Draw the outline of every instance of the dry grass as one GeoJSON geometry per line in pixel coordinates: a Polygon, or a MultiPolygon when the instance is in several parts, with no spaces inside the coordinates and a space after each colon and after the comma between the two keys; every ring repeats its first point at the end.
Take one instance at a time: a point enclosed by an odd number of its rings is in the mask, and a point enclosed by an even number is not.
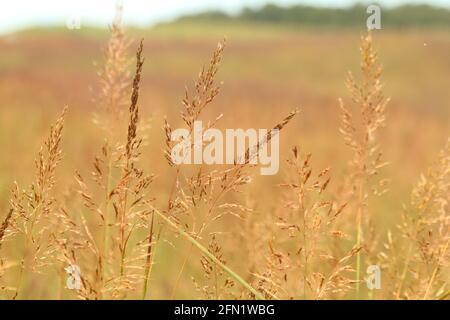
{"type": "MultiPolygon", "coordinates": [[[[371,253],[376,246],[375,239],[369,239],[365,241],[364,237],[372,223],[371,213],[368,208],[369,196],[380,195],[387,189],[379,190],[386,185],[386,180],[376,182],[372,181],[379,175],[379,170],[387,164],[382,161],[382,154],[376,139],[377,131],[386,124],[385,110],[389,99],[385,99],[382,92],[382,85],[381,81],[382,69],[378,62],[378,57],[373,47],[371,33],[361,39],[361,51],[362,61],[361,65],[362,83],[358,85],[350,72],[347,82],[347,86],[351,94],[352,101],[359,109],[359,118],[354,117],[352,111],[346,107],[341,99],[340,104],[342,112],[342,125],[340,129],[346,143],[352,150],[354,154],[350,164],[350,174],[348,179],[349,201],[356,215],[357,227],[356,247],[364,247],[369,262],[376,262],[371,259],[371,253]]],[[[362,265],[360,252],[358,252],[356,270],[356,290],[358,295],[360,290],[361,272],[362,265]]]]}
{"type": "MultiPolygon", "coordinates": [[[[370,33],[362,38],[361,47],[362,62],[360,83],[350,74],[347,83],[353,104],[340,102],[342,117],[341,133],[353,154],[345,175],[329,168],[317,169],[313,164],[314,155],[295,146],[283,167],[286,178],[278,184],[280,197],[273,203],[258,207],[258,197],[252,194],[254,165],[250,161],[255,152],[249,147],[244,160],[225,166],[176,166],[170,158],[172,127],[167,119],[163,125],[165,148],[158,157],[144,153],[145,137],[139,98],[144,60],[143,40],[137,48],[134,78],[129,76],[128,41],[121,25],[120,9],[112,28],[104,65],[99,72],[100,92],[94,122],[104,141],[88,172],[84,167],[74,173],[75,184],[62,193],[57,186],[58,166],[62,159],[61,145],[66,109],[57,120],[37,157],[35,180],[26,191],[14,183],[9,209],[0,227],[0,294],[7,299],[62,298],[101,299],[149,299],[158,288],[154,288],[154,268],[164,256],[175,252],[181,258],[176,274],[164,275],[172,280],[166,290],[167,299],[176,297],[181,285],[191,281],[196,291],[190,292],[190,298],[221,299],[338,299],[351,298],[416,299],[446,299],[449,295],[449,235],[450,142],[442,152],[436,164],[422,177],[412,193],[412,199],[405,207],[401,224],[385,236],[378,232],[372,200],[385,192],[386,180],[379,177],[386,162],[382,161],[378,131],[386,125],[386,99],[382,92],[381,71],[370,33]],[[370,264],[382,265],[383,289],[375,291],[363,290],[364,272],[370,264]],[[66,289],[66,267],[75,265],[80,267],[80,289],[66,289]],[[155,176],[142,170],[162,158],[168,159],[167,172],[155,176]],[[40,296],[49,280],[59,288],[50,295],[40,296]],[[170,181],[168,190],[156,192],[158,180],[170,181]],[[172,246],[176,249],[171,251],[163,251],[172,246]],[[185,243],[185,249],[177,249],[185,243]]],[[[219,125],[222,115],[211,117],[209,112],[220,91],[220,82],[216,80],[225,49],[224,41],[219,43],[208,65],[200,71],[192,90],[186,89],[178,122],[192,133],[195,120],[204,120],[207,124],[203,130],[219,125]]],[[[295,109],[272,128],[283,131],[299,113],[295,109]]],[[[272,137],[270,132],[261,143],[268,143],[272,137]]]]}
{"type": "Polygon", "coordinates": [[[436,299],[448,297],[448,280],[449,254],[448,250],[450,239],[449,197],[450,191],[450,140],[440,153],[435,165],[429,168],[426,174],[421,176],[420,180],[413,190],[410,204],[406,207],[396,233],[390,233],[385,246],[385,251],[380,254],[388,272],[391,281],[389,281],[391,298],[402,299],[436,299]]]}

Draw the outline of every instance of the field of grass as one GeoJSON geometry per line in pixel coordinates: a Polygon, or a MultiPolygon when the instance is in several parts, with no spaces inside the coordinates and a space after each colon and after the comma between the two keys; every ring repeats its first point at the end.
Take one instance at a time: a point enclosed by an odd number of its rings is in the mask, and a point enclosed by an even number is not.
{"type": "MultiPolygon", "coordinates": [[[[436,30],[383,30],[372,33],[373,44],[383,68],[382,93],[391,99],[386,109],[385,128],[377,128],[373,146],[378,145],[388,166],[376,169],[375,179],[365,171],[378,158],[367,149],[364,157],[344,144],[339,97],[350,107],[351,96],[344,83],[350,70],[360,84],[361,34],[351,30],[337,31],[264,24],[179,22],[147,30],[127,29],[127,37],[144,40],[144,62],[139,91],[137,137],[130,137],[128,108],[131,89],[124,92],[123,117],[114,122],[111,110],[106,112],[96,97],[113,95],[96,74],[105,63],[105,50],[111,33],[92,29],[34,29],[0,37],[0,147],[0,218],[3,222],[13,208],[0,251],[0,297],[9,299],[136,298],[158,299],[185,298],[359,298],[440,298],[449,291],[449,205],[449,149],[433,172],[428,170],[445,146],[450,133],[450,51],[449,32],[436,30]],[[261,176],[256,168],[231,168],[231,177],[224,178],[223,168],[170,167],[165,158],[165,119],[174,129],[186,125],[180,117],[185,88],[195,96],[193,85],[202,66],[208,66],[212,50],[226,37],[226,46],[215,81],[221,92],[200,116],[208,121],[223,113],[217,128],[272,128],[297,107],[300,111],[280,133],[280,172],[273,176],[261,176]],[[54,172],[36,171],[35,159],[52,125],[67,104],[69,108],[65,116],[62,143],[49,151],[50,158],[61,150],[61,160],[54,172]],[[356,284],[355,279],[363,280],[369,263],[382,266],[382,289],[369,292],[364,283],[356,284]],[[67,290],[65,266],[79,264],[84,283],[82,290],[67,290]],[[37,198],[10,194],[16,180],[21,190],[34,183],[27,195],[38,194],[37,198]],[[143,138],[138,155],[126,152],[125,144],[143,138]],[[387,192],[374,197],[371,188],[388,178],[387,192]],[[134,164],[152,177],[150,186],[139,189],[146,180],[134,170],[134,164]],[[55,181],[42,187],[39,176],[55,181]],[[396,226],[409,224],[415,227],[408,232],[396,226]],[[421,174],[427,174],[427,183],[419,184],[421,174]],[[108,128],[104,131],[93,119],[98,119],[108,128]],[[131,243],[123,249],[129,231],[131,243]],[[252,183],[240,181],[249,174],[252,183]],[[312,166],[312,177],[303,182],[312,166]],[[340,217],[332,220],[327,210],[340,217]],[[313,181],[325,167],[328,171],[313,181]],[[40,211],[38,223],[31,221],[40,211]],[[292,147],[298,151],[292,160],[292,147]],[[349,163],[356,158],[359,165],[349,163]]],[[[129,79],[133,77],[137,39],[124,53],[131,59],[129,79]]],[[[109,69],[109,81],[118,75],[109,69]]],[[[352,109],[357,121],[360,107],[352,109]]],[[[364,124],[355,130],[364,134],[364,124]]]]}

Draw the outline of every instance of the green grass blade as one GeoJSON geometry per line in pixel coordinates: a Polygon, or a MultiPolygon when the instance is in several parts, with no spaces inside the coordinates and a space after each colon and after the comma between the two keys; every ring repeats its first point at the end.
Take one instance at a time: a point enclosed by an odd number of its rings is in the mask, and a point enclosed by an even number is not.
{"type": "Polygon", "coordinates": [[[154,207],[150,206],[152,210],[168,224],[179,232],[198,249],[206,256],[226,272],[239,283],[253,294],[259,300],[264,300],[263,295],[255,289],[241,277],[224,264],[219,260],[212,254],[202,245],[196,240],[186,232],[180,228],[163,214],[154,207]]]}

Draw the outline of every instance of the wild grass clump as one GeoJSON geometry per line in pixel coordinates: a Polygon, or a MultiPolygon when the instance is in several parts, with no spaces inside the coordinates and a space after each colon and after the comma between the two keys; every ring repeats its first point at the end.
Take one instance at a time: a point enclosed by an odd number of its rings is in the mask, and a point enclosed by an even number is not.
{"type": "Polygon", "coordinates": [[[448,280],[450,275],[448,271],[450,256],[449,250],[450,234],[449,200],[450,190],[450,139],[436,161],[422,176],[412,192],[410,204],[405,204],[401,222],[398,226],[396,232],[390,232],[385,245],[385,249],[380,255],[389,276],[389,283],[390,298],[401,299],[443,299],[449,296],[448,280]]]}
{"type": "MultiPolygon", "coordinates": [[[[64,108],[62,114],[51,128],[50,133],[41,147],[35,162],[36,173],[33,183],[25,190],[21,189],[17,183],[13,185],[11,203],[11,209],[2,225],[0,243],[14,240],[22,244],[19,253],[14,263],[9,262],[9,267],[14,268],[15,277],[12,284],[3,285],[11,294],[10,298],[14,299],[18,298],[23,299],[28,298],[29,288],[29,280],[52,262],[46,249],[48,244],[51,240],[52,226],[55,220],[56,206],[56,201],[54,190],[56,182],[56,170],[62,158],[61,144],[65,115],[68,108],[64,108]]],[[[2,259],[2,265],[6,263],[2,259]]]]}
{"type": "MultiPolygon", "coordinates": [[[[270,192],[280,196],[263,201],[265,194],[254,179],[253,147],[249,145],[243,157],[228,165],[175,165],[171,156],[174,119],[166,119],[162,125],[165,139],[147,157],[140,95],[144,72],[144,41],[137,45],[133,74],[129,70],[133,59],[127,55],[133,43],[125,36],[119,8],[107,46],[104,64],[99,67],[99,87],[94,118],[97,132],[103,141],[90,163],[72,172],[73,184],[60,191],[58,167],[63,159],[62,136],[67,108],[57,120],[36,157],[36,174],[30,186],[24,190],[15,182],[12,188],[10,206],[0,223],[0,296],[6,299],[141,299],[186,297],[179,292],[188,292],[188,298],[220,299],[344,299],[348,298],[417,299],[445,299],[449,297],[449,248],[450,141],[441,153],[436,163],[421,178],[399,216],[401,223],[384,237],[379,231],[371,199],[386,192],[386,179],[379,178],[386,163],[383,159],[378,132],[386,125],[387,100],[383,95],[380,66],[370,33],[361,39],[361,80],[350,74],[347,83],[352,103],[340,101],[342,120],[340,131],[353,156],[345,174],[338,171],[334,162],[325,167],[316,164],[317,157],[301,147],[295,146],[283,166],[284,180],[276,180],[270,192]],[[363,290],[365,267],[371,264],[380,265],[382,272],[382,289],[370,292],[363,290]],[[149,173],[143,168],[161,168],[154,163],[165,161],[166,171],[149,173]],[[169,270],[165,258],[170,257],[177,263],[169,270]],[[75,279],[76,287],[68,287],[67,278],[75,279]],[[154,285],[162,277],[163,286],[154,285]]],[[[224,40],[217,45],[208,65],[202,68],[192,87],[186,89],[181,104],[179,123],[192,134],[196,120],[206,121],[205,130],[215,127],[225,116],[208,117],[221,90],[221,82],[217,81],[226,46],[224,40]]],[[[271,128],[293,136],[287,125],[295,120],[299,112],[296,108],[271,128]]],[[[273,137],[270,130],[258,146],[269,143],[273,137]]],[[[76,133],[68,132],[65,139],[75,139],[76,133]]],[[[191,149],[204,147],[191,143],[191,149]]]]}

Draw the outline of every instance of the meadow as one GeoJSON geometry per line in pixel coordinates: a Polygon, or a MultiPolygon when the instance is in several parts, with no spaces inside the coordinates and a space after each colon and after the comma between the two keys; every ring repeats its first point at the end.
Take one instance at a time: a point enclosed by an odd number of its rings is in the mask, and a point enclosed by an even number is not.
{"type": "Polygon", "coordinates": [[[181,22],[144,29],[123,30],[117,25],[111,32],[86,28],[75,30],[53,28],[28,30],[0,37],[0,191],[0,298],[5,299],[254,299],[444,299],[449,297],[449,199],[450,59],[449,30],[375,30],[371,35],[351,29],[330,30],[266,24],[181,22]],[[172,143],[166,138],[173,128],[190,127],[195,119],[210,121],[216,128],[280,128],[280,172],[273,176],[260,176],[259,169],[247,164],[220,166],[174,166],[166,157],[172,143]],[[382,277],[381,289],[368,290],[364,281],[368,265],[379,265],[382,277]],[[67,289],[67,266],[79,266],[82,283],[80,289],[67,289]],[[348,71],[355,75],[348,82],[348,71]]]}

